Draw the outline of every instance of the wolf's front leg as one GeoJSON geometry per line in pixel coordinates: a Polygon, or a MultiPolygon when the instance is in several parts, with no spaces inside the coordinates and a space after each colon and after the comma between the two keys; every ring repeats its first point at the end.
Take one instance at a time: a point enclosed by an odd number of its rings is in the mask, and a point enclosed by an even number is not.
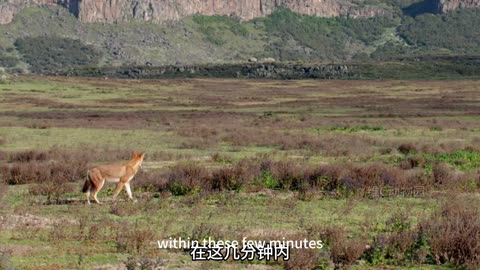
{"type": "Polygon", "coordinates": [[[126,183],[125,186],[125,188],[127,192],[129,199],[135,202],[137,201],[133,198],[131,189],[130,184],[131,183],[126,183]]]}
{"type": "Polygon", "coordinates": [[[115,201],[117,197],[120,192],[125,184],[127,183],[120,181],[117,186],[114,192],[113,198],[115,201]]]}

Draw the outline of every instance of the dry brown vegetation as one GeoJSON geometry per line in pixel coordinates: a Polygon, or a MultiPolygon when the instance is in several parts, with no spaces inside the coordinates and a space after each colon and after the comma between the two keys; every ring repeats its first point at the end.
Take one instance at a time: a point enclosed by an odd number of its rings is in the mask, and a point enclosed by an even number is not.
{"type": "MultiPolygon", "coordinates": [[[[237,191],[242,190],[260,190],[264,188],[280,190],[296,191],[302,194],[306,192],[319,192],[341,198],[354,195],[362,197],[368,196],[371,189],[396,188],[402,190],[413,190],[417,187],[422,187],[422,192],[437,189],[460,191],[473,184],[473,191],[480,185],[480,174],[475,172],[463,173],[444,163],[435,163],[431,173],[426,174],[424,169],[416,170],[415,160],[405,160],[412,166],[406,166],[402,163],[396,166],[375,163],[367,164],[325,164],[317,165],[286,159],[277,160],[267,155],[260,155],[253,158],[246,158],[228,164],[212,167],[207,167],[194,161],[183,161],[161,171],[142,171],[136,176],[135,187],[152,192],[170,192],[175,195],[186,195],[201,192],[237,191]]],[[[48,201],[59,201],[63,194],[74,191],[69,183],[83,180],[89,165],[89,158],[92,151],[87,149],[70,152],[56,148],[48,151],[31,151],[12,153],[7,157],[7,162],[0,167],[0,174],[6,183],[12,185],[31,184],[31,193],[35,195],[46,195],[48,201]]],[[[107,152],[96,157],[114,160],[128,156],[128,152],[107,152]]]]}
{"type": "Polygon", "coordinates": [[[421,231],[429,241],[432,258],[438,263],[442,264],[448,262],[452,263],[457,266],[462,266],[468,269],[478,269],[480,266],[480,213],[478,208],[472,207],[469,202],[462,201],[457,198],[452,197],[448,204],[443,206],[438,213],[433,219],[424,221],[420,226],[421,231]]]}

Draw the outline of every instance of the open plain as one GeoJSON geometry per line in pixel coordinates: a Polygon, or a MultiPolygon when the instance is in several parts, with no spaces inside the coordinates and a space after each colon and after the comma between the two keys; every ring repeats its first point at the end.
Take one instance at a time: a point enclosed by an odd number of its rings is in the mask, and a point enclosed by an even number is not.
{"type": "Polygon", "coordinates": [[[480,81],[360,81],[191,79],[140,80],[30,76],[18,76],[0,85],[0,207],[0,269],[162,269],[478,269],[480,265],[480,213],[478,209],[480,180],[480,81]],[[284,238],[322,240],[326,246],[319,250],[301,249],[292,251],[289,261],[192,261],[188,251],[159,249],[156,241],[170,237],[196,239],[239,240],[243,238],[272,240],[284,238]],[[114,184],[107,185],[98,196],[103,204],[86,205],[81,189],[88,168],[94,165],[128,160],[132,150],[146,152],[144,167],[133,180],[133,194],[139,202],[129,202],[123,190],[119,200],[111,201],[114,184]]]}

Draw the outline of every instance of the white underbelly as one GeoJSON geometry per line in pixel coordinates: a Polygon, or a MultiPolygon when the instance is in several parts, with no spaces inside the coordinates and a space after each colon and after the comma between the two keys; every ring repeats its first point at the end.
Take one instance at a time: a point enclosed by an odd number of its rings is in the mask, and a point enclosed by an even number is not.
{"type": "Polygon", "coordinates": [[[107,182],[112,182],[116,183],[120,181],[120,178],[105,178],[107,182]]]}

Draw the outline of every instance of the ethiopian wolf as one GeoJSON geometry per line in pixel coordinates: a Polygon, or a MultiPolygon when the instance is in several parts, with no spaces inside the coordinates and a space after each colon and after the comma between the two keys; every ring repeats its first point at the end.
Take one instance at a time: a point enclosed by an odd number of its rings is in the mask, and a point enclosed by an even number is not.
{"type": "Polygon", "coordinates": [[[125,164],[114,164],[97,166],[87,171],[87,178],[82,190],[82,191],[86,196],[88,204],[90,204],[90,194],[91,192],[96,203],[101,204],[97,198],[97,195],[105,183],[105,181],[118,183],[118,184],[114,192],[113,198],[115,199],[124,186],[129,198],[133,201],[132,192],[130,186],[130,182],[140,168],[141,168],[145,153],[138,154],[133,151],[131,160],[125,164]]]}

